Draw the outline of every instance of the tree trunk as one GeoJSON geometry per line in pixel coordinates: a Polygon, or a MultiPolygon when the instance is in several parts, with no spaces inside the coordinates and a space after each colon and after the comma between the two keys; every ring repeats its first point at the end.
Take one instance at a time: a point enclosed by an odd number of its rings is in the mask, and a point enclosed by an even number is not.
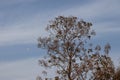
{"type": "Polygon", "coordinates": [[[71,65],[72,61],[71,63],[72,59],[70,55],[69,63],[68,66],[69,64],[68,71],[68,79],[71,80],[72,80],[71,77],[71,68],[72,70],[71,65]]]}

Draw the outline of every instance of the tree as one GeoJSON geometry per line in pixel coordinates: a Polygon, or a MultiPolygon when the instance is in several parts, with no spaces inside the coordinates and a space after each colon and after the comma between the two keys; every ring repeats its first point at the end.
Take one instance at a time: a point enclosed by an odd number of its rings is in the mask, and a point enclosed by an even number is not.
{"type": "Polygon", "coordinates": [[[105,47],[104,50],[104,54],[101,54],[101,49],[100,45],[94,46],[93,47],[92,43],[88,43],[88,42],[91,38],[93,36],[96,34],[94,30],[91,30],[92,23],[88,22],[83,21],[85,20],[80,20],[76,17],[72,16],[69,17],[59,16],[54,19],[55,20],[50,21],[50,23],[47,27],[46,30],[50,33],[48,37],[41,38],[41,36],[38,40],[38,47],[42,48],[47,50],[47,54],[48,58],[47,59],[39,60],[39,64],[40,62],[41,66],[48,67],[57,67],[58,70],[56,71],[59,75],[59,78],[62,80],[85,80],[89,78],[89,79],[94,80],[105,80],[112,79],[112,75],[114,74],[114,67],[110,57],[108,55],[110,49],[110,45],[108,43],[105,47]],[[104,75],[105,73],[106,75],[104,75]],[[107,77],[105,76],[107,75],[107,77]],[[89,74],[91,75],[88,75],[89,74]]]}

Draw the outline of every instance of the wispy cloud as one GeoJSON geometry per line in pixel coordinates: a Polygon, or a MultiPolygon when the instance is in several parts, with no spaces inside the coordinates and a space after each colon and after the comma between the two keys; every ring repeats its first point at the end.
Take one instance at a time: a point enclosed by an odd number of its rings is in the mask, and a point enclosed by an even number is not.
{"type": "Polygon", "coordinates": [[[64,11],[63,13],[62,11],[63,15],[72,15],[79,16],[79,17],[87,19],[88,18],[97,18],[97,19],[101,17],[103,18],[107,16],[108,17],[115,16],[115,14],[119,15],[120,11],[119,10],[120,5],[119,4],[120,1],[118,0],[102,0],[98,1],[95,1],[91,3],[85,3],[87,4],[80,6],[82,5],[77,5],[77,6],[70,8],[69,9],[64,11]]]}
{"type": "MultiPolygon", "coordinates": [[[[114,18],[114,16],[117,20],[120,13],[119,9],[120,5],[119,4],[119,0],[114,0],[116,1],[110,0],[101,0],[99,1],[95,1],[91,3],[85,3],[87,4],[80,6],[82,5],[77,5],[73,7],[65,8],[65,9],[60,11],[56,9],[51,12],[48,11],[46,11],[50,13],[41,14],[41,11],[36,13],[32,14],[32,16],[29,16],[29,19],[27,18],[22,21],[22,19],[21,19],[18,21],[14,21],[14,24],[8,25],[6,23],[5,29],[1,28],[0,33],[0,37],[1,37],[0,41],[0,45],[5,45],[11,43],[11,44],[22,43],[20,42],[27,43],[27,42],[31,43],[35,42],[35,38],[37,41],[37,36],[38,38],[40,34],[41,35],[45,33],[44,29],[47,24],[48,20],[55,17],[55,16],[64,15],[68,16],[70,15],[77,16],[91,22],[93,22],[93,27],[95,24],[95,28],[97,32],[101,32],[102,33],[106,31],[119,31],[119,27],[115,28],[111,27],[112,28],[107,28],[112,25],[115,27],[120,25],[115,25],[119,23],[119,22],[117,23],[113,21],[113,22],[110,20],[106,20],[104,19],[114,18]],[[48,16],[49,15],[51,16],[48,16]],[[45,17],[46,16],[48,17],[45,17]],[[23,22],[24,21],[26,22],[23,22]],[[99,26],[101,27],[98,27],[99,26]]],[[[24,2],[23,0],[19,2],[24,2]]],[[[32,1],[34,0],[29,0],[32,1]]],[[[13,1],[14,3],[14,0],[13,1]]]]}
{"type": "Polygon", "coordinates": [[[37,75],[39,75],[38,72],[39,74],[39,70],[40,72],[42,68],[40,69],[39,68],[37,64],[37,59],[29,59],[27,60],[18,61],[14,62],[4,63],[0,63],[0,79],[2,80],[6,80],[10,79],[15,80],[27,80],[25,79],[30,80],[34,80],[37,75]]]}
{"type": "Polygon", "coordinates": [[[43,23],[46,23],[44,19],[42,21],[42,17],[38,15],[37,16],[31,17],[30,20],[29,20],[25,22],[18,22],[17,24],[7,25],[7,23],[5,27],[2,27],[1,25],[0,30],[0,39],[1,37],[0,42],[0,46],[7,45],[17,44],[32,43],[36,43],[37,40],[40,35],[46,35],[44,27],[45,29],[46,25],[43,23]]]}
{"type": "MultiPolygon", "coordinates": [[[[7,63],[8,62],[4,63],[0,63],[0,79],[3,80],[35,80],[35,79],[37,76],[38,75],[43,77],[44,79],[45,75],[42,74],[42,71],[46,69],[44,68],[39,66],[38,63],[38,59],[41,59],[39,58],[31,58],[29,59],[18,61],[11,62],[7,63]]],[[[56,70],[53,69],[49,69],[48,76],[46,75],[46,77],[53,77],[55,75],[54,71],[56,70]],[[52,70],[52,74],[50,73],[52,70]]]]}

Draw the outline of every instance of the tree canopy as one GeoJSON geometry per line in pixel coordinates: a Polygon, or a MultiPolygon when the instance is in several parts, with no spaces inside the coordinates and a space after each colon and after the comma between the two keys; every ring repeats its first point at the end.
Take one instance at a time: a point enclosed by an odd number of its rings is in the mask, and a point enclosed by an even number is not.
{"type": "Polygon", "coordinates": [[[48,67],[57,67],[57,69],[56,73],[59,74],[59,79],[62,80],[87,80],[85,79],[94,80],[112,80],[114,75],[114,66],[112,61],[110,57],[109,56],[109,51],[111,48],[109,44],[106,44],[102,50],[102,47],[99,45],[93,46],[94,43],[89,43],[89,41],[92,37],[92,36],[96,35],[95,31],[93,30],[92,29],[92,23],[81,20],[79,18],[72,16],[67,17],[63,16],[57,16],[53,21],[52,19],[46,28],[46,32],[47,30],[49,34],[47,37],[39,37],[38,42],[38,47],[41,48],[46,49],[48,58],[46,59],[39,60],[39,64],[40,62],[41,66],[48,67]]]}

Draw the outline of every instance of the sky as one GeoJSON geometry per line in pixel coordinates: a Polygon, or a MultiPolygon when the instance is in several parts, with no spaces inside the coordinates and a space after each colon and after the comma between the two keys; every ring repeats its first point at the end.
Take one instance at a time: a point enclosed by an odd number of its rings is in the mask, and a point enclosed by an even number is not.
{"type": "MultiPolygon", "coordinates": [[[[44,70],[38,64],[38,60],[44,56],[45,52],[45,51],[37,47],[37,39],[41,36],[47,36],[47,32],[45,32],[45,28],[49,22],[51,20],[58,16],[62,15],[63,16],[75,16],[88,22],[90,22],[93,24],[92,29],[96,30],[96,35],[92,39],[94,43],[95,44],[99,44],[103,46],[107,43],[109,42],[112,48],[110,52],[110,55],[115,65],[119,65],[118,64],[120,60],[120,53],[119,55],[120,49],[120,9],[120,0],[0,0],[0,80],[35,80],[38,75],[41,75],[41,71],[44,70]]],[[[55,74],[53,73],[54,74],[49,74],[51,75],[55,74]]]]}

